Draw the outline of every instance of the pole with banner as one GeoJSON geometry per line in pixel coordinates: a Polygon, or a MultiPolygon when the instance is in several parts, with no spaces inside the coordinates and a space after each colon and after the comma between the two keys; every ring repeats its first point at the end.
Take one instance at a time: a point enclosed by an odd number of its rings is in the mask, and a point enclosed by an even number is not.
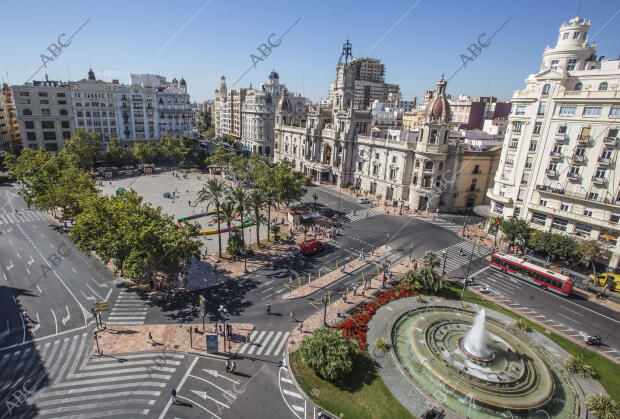
{"type": "Polygon", "coordinates": [[[105,329],[105,326],[102,321],[101,316],[101,312],[109,311],[109,303],[106,301],[99,301],[94,303],[92,312],[95,314],[95,318],[97,319],[97,314],[99,320],[97,325],[101,330],[105,329]]]}
{"type": "Polygon", "coordinates": [[[206,301],[204,297],[205,296],[200,295],[199,298],[200,305],[202,310],[202,324],[203,332],[205,332],[205,327],[206,307],[206,301]]]}

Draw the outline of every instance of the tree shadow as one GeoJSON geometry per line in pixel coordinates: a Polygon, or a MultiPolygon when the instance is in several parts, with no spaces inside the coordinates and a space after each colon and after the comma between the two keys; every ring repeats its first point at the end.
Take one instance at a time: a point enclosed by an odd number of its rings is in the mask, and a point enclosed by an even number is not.
{"type": "Polygon", "coordinates": [[[354,364],[352,372],[340,382],[334,384],[341,389],[350,392],[354,392],[360,390],[364,385],[369,385],[378,378],[378,373],[371,359],[360,353],[355,355],[353,360],[354,364]]]}

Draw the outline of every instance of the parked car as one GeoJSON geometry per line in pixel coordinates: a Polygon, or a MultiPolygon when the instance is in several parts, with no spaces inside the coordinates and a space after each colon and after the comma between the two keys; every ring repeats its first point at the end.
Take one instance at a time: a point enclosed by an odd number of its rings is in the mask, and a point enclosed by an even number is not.
{"type": "Polygon", "coordinates": [[[164,198],[172,198],[172,194],[168,192],[164,192],[163,195],[164,198]]]}
{"type": "Polygon", "coordinates": [[[324,249],[325,245],[321,242],[319,240],[313,239],[314,240],[309,240],[301,243],[300,246],[300,250],[303,255],[308,256],[309,256],[318,252],[324,249]]]}
{"type": "Polygon", "coordinates": [[[360,204],[369,204],[371,201],[367,198],[363,197],[361,198],[360,198],[356,201],[360,204]]]}

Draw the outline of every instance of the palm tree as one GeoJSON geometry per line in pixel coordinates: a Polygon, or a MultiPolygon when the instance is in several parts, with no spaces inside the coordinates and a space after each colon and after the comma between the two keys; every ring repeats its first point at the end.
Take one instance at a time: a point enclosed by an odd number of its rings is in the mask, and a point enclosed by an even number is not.
{"type": "Polygon", "coordinates": [[[440,261],[438,257],[435,253],[431,251],[428,251],[424,254],[423,259],[423,265],[428,266],[432,269],[439,267],[440,263],[440,261]]]}
{"type": "Polygon", "coordinates": [[[277,190],[272,184],[261,189],[262,193],[264,197],[265,203],[267,206],[267,220],[266,218],[267,225],[268,241],[270,240],[271,226],[271,207],[279,203],[279,195],[277,190]]]}
{"type": "MultiPolygon", "coordinates": [[[[232,189],[230,193],[229,197],[236,207],[236,211],[240,214],[239,215],[243,224],[243,219],[244,210],[246,209],[247,195],[243,187],[238,186],[232,189]]],[[[243,228],[242,229],[242,235],[243,247],[245,251],[245,240],[243,228]]]]}
{"type": "Polygon", "coordinates": [[[224,199],[224,195],[226,187],[224,183],[216,179],[212,179],[206,182],[205,188],[200,191],[196,203],[208,202],[208,205],[213,204],[217,212],[216,215],[218,231],[218,243],[219,257],[222,258],[222,250],[220,224],[221,223],[220,210],[224,199]]]}
{"type": "Polygon", "coordinates": [[[224,221],[227,227],[227,230],[229,233],[234,219],[234,213],[235,205],[230,199],[226,199],[221,205],[221,214],[224,221]]]}
{"type": "Polygon", "coordinates": [[[262,193],[259,189],[253,189],[247,197],[248,201],[248,209],[252,211],[254,220],[256,227],[256,236],[259,249],[260,245],[259,232],[260,224],[265,220],[261,212],[261,211],[265,203],[265,199],[262,193]]]}

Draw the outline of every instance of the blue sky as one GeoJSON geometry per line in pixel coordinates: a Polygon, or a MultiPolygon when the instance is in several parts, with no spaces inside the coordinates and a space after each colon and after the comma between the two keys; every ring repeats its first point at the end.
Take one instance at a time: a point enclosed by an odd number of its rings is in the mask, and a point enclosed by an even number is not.
{"type": "MultiPolygon", "coordinates": [[[[508,100],[514,90],[523,89],[525,77],[538,71],[545,45],[555,45],[559,26],[577,14],[579,0],[464,1],[460,0],[439,1],[425,0],[380,1],[352,0],[304,2],[274,1],[268,2],[211,0],[163,1],[109,1],[102,2],[67,1],[51,3],[5,2],[2,12],[3,32],[0,74],[12,84],[23,84],[42,63],[41,54],[51,55],[47,49],[62,33],[73,34],[86,20],[91,19],[60,54],[34,77],[41,80],[47,72],[50,79],[73,80],[84,78],[91,64],[98,78],[129,82],[129,73],[158,73],[170,79],[185,77],[192,100],[211,99],[222,75],[226,75],[229,87],[247,70],[252,67],[235,87],[258,86],[274,68],[289,89],[317,100],[325,97],[335,76],[335,68],[344,40],[351,39],[354,56],[370,56],[381,59],[386,66],[386,81],[400,84],[404,99],[423,96],[425,89],[432,89],[443,71],[448,78],[462,65],[461,54],[468,54],[467,49],[483,32],[489,36],[510,19],[478,57],[454,76],[447,88],[449,94],[492,95],[508,100]],[[256,49],[274,32],[276,38],[301,18],[273,51],[253,68],[251,54],[261,55],[256,49]]],[[[592,20],[589,40],[598,42],[598,54],[617,59],[620,49],[620,3],[616,0],[585,0],[579,16],[592,20]]]]}

